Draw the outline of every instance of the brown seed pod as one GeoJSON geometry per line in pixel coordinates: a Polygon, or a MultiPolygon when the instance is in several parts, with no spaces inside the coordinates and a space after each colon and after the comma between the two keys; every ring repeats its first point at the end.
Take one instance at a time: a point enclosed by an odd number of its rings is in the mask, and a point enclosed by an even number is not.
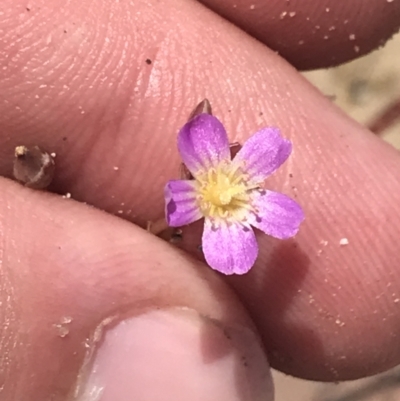
{"type": "Polygon", "coordinates": [[[38,189],[43,189],[49,186],[54,176],[55,165],[53,157],[48,153],[36,146],[29,148],[25,146],[17,146],[15,149],[15,157],[13,167],[14,178],[28,187],[38,189]]]}

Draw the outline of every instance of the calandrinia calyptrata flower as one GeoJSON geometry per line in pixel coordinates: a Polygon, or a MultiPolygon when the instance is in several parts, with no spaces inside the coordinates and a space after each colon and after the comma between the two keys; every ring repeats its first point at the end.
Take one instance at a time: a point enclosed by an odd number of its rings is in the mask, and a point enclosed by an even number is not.
{"type": "Polygon", "coordinates": [[[172,227],[180,227],[205,217],[204,231],[202,237],[202,247],[206,261],[214,269],[225,274],[244,274],[253,266],[258,254],[258,246],[252,226],[271,236],[281,239],[289,238],[296,234],[304,217],[301,207],[292,199],[282,194],[264,189],[262,182],[289,158],[292,148],[291,142],[281,137],[279,130],[275,128],[265,128],[258,131],[245,142],[235,157],[231,160],[229,141],[222,123],[215,117],[209,114],[200,114],[184,125],[178,136],[178,149],[184,163],[194,178],[193,180],[173,180],[168,182],[165,188],[166,212],[167,224],[172,227]]]}

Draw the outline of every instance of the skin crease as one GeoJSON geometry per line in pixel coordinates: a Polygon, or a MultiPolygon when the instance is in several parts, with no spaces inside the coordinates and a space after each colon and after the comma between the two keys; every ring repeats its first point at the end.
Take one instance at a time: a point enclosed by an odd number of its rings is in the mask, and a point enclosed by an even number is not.
{"type": "MultiPolygon", "coordinates": [[[[96,2],[95,13],[92,1],[38,1],[28,7],[21,1],[5,0],[0,18],[0,173],[10,177],[14,146],[37,144],[56,154],[57,170],[53,192],[71,192],[74,199],[85,202],[142,226],[163,215],[162,188],[167,180],[178,176],[180,162],[176,147],[176,134],[195,105],[204,97],[210,98],[214,113],[224,122],[232,142],[244,140],[263,125],[275,125],[293,142],[294,152],[284,166],[267,181],[267,187],[293,197],[304,207],[306,218],[296,239],[283,242],[259,235],[260,257],[248,276],[221,278],[188,254],[201,258],[196,248],[199,242],[198,224],[185,231],[182,252],[126,222],[75,202],[24,188],[5,179],[0,182],[1,305],[0,340],[6,399],[31,399],[45,399],[51,394],[66,395],[84,355],[79,345],[104,317],[117,313],[136,313],[145,306],[184,305],[221,320],[251,327],[254,321],[273,367],[296,376],[330,381],[356,378],[382,371],[399,363],[400,281],[395,238],[399,238],[400,164],[399,153],[347,118],[299,76],[295,69],[273,52],[199,4],[181,1],[167,4],[149,0],[145,2],[96,2]],[[61,342],[52,325],[69,314],[75,318],[68,340],[61,342]],[[338,245],[343,236],[350,240],[347,246],[338,245]]],[[[387,27],[389,21],[373,22],[387,27]]],[[[389,5],[399,11],[398,3],[389,5]]]]}

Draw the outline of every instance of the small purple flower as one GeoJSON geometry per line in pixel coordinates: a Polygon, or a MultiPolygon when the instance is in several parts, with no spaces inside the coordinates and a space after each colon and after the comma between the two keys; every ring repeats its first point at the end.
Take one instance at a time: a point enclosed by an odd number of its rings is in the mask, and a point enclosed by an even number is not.
{"type": "Polygon", "coordinates": [[[200,114],[184,125],[178,136],[178,148],[183,161],[194,178],[193,180],[173,180],[168,182],[165,188],[166,212],[167,224],[172,227],[180,227],[205,217],[205,222],[202,240],[202,247],[206,261],[214,269],[225,274],[244,274],[254,265],[258,252],[258,246],[252,226],[275,238],[284,239],[295,236],[304,217],[301,207],[292,199],[282,194],[263,189],[262,185],[264,180],[286,161],[292,150],[291,142],[282,138],[277,128],[263,128],[246,141],[235,157],[231,160],[228,137],[222,123],[212,115],[200,114]]]}

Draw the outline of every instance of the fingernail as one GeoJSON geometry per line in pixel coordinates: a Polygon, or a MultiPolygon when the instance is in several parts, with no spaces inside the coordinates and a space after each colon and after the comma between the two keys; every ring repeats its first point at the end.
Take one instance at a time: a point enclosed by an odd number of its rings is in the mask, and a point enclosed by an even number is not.
{"type": "Polygon", "coordinates": [[[267,401],[273,399],[273,388],[268,364],[259,342],[253,332],[245,328],[227,328],[208,318],[203,317],[193,310],[181,308],[153,311],[124,321],[106,331],[91,365],[80,401],[130,401],[134,400],[147,401],[213,401],[218,400],[241,401],[267,401]]]}

